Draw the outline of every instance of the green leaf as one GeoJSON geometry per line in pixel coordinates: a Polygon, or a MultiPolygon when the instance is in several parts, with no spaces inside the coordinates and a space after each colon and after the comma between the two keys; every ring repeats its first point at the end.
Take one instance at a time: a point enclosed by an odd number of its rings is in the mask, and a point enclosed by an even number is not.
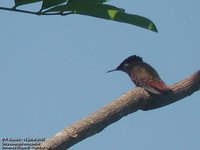
{"type": "Polygon", "coordinates": [[[142,16],[131,14],[124,13],[118,12],[113,19],[114,20],[120,22],[126,23],[138,26],[139,27],[141,27],[155,32],[159,32],[158,31],[155,24],[150,20],[142,16]]]}
{"type": "Polygon", "coordinates": [[[95,11],[96,13],[101,12],[99,13],[106,12],[107,14],[107,10],[114,10],[123,11],[124,13],[124,9],[118,8],[114,6],[103,4],[89,3],[78,2],[74,3],[69,3],[71,4],[57,6],[47,10],[47,11],[44,12],[59,12],[68,11],[72,11],[76,13],[79,11],[88,12],[95,11]]]}
{"type": "Polygon", "coordinates": [[[72,12],[76,14],[91,16],[99,18],[107,19],[108,20],[112,20],[129,24],[134,25],[157,32],[157,29],[154,23],[150,20],[144,17],[137,15],[124,13],[126,12],[122,9],[114,6],[103,4],[85,3],[79,2],[75,2],[77,3],[73,3],[65,5],[58,6],[50,9],[44,12],[61,12],[68,11],[72,12]]]}
{"type": "Polygon", "coordinates": [[[73,3],[81,2],[84,3],[101,3],[99,4],[104,3],[110,0],[68,0],[68,4],[73,3]]]}
{"type": "Polygon", "coordinates": [[[46,9],[52,7],[66,2],[68,0],[43,0],[42,7],[42,9],[46,9]]]}
{"type": "Polygon", "coordinates": [[[41,1],[43,0],[15,0],[15,7],[17,7],[23,5],[29,4],[41,1]]]}
{"type": "Polygon", "coordinates": [[[151,30],[155,32],[158,32],[156,27],[154,23],[150,20],[144,17],[136,15],[130,14],[125,13],[117,10],[107,10],[107,12],[98,12],[95,10],[93,11],[77,11],[76,13],[78,14],[91,16],[105,19],[109,20],[113,20],[116,21],[130,24],[134,25],[147,29],[151,30]]]}

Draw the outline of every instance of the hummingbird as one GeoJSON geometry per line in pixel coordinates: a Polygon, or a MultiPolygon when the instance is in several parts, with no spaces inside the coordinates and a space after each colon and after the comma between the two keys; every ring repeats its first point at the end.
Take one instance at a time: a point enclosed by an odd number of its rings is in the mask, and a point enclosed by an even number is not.
{"type": "Polygon", "coordinates": [[[134,55],[131,56],[127,58],[115,69],[106,72],[118,71],[122,71],[128,74],[131,79],[136,86],[143,88],[147,91],[152,94],[166,95],[171,93],[172,91],[172,89],[168,86],[165,83],[160,77],[156,70],[151,66],[147,63],[143,61],[142,57],[134,55]]]}

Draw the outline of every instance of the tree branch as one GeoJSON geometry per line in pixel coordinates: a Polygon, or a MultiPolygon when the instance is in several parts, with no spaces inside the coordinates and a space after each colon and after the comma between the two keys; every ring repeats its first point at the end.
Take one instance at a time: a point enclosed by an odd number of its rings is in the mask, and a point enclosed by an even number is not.
{"type": "Polygon", "coordinates": [[[41,15],[60,15],[64,16],[72,14],[74,14],[74,12],[64,12],[66,13],[60,12],[51,13],[41,12],[42,11],[35,12],[24,10],[13,8],[0,7],[0,10],[4,10],[17,12],[21,13],[32,14],[40,16],[41,15]]]}
{"type": "Polygon", "coordinates": [[[170,104],[189,96],[196,91],[200,89],[200,69],[199,71],[185,79],[181,81],[170,86],[174,92],[169,95],[151,95],[142,88],[137,87],[127,92],[117,99],[93,113],[78,121],[68,127],[65,128],[54,136],[41,143],[41,147],[50,150],[64,150],[89,137],[102,131],[106,127],[111,124],[119,120],[123,117],[136,111],[140,109],[143,110],[150,110],[162,107],[170,104]]]}

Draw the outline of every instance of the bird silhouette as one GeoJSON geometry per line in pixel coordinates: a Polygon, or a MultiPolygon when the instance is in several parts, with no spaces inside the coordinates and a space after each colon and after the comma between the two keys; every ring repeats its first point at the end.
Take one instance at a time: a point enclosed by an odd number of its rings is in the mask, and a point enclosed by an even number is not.
{"type": "Polygon", "coordinates": [[[147,63],[143,61],[142,57],[141,57],[134,55],[127,58],[115,69],[114,69],[107,72],[118,71],[122,71],[128,74],[129,76],[136,86],[144,88],[147,91],[153,94],[159,94],[166,95],[171,93],[172,91],[172,89],[168,86],[165,83],[160,77],[156,70],[151,66],[147,63]]]}

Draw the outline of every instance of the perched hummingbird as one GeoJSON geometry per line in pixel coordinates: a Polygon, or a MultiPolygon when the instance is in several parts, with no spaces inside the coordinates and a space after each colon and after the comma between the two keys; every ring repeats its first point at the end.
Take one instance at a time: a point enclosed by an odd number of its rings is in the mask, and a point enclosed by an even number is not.
{"type": "Polygon", "coordinates": [[[128,74],[133,82],[134,82],[136,86],[144,88],[144,89],[153,94],[161,94],[166,95],[172,92],[172,91],[159,76],[159,75],[155,69],[148,64],[144,62],[143,61],[141,57],[134,55],[125,59],[116,69],[108,71],[108,72],[117,71],[122,71],[128,74]]]}

